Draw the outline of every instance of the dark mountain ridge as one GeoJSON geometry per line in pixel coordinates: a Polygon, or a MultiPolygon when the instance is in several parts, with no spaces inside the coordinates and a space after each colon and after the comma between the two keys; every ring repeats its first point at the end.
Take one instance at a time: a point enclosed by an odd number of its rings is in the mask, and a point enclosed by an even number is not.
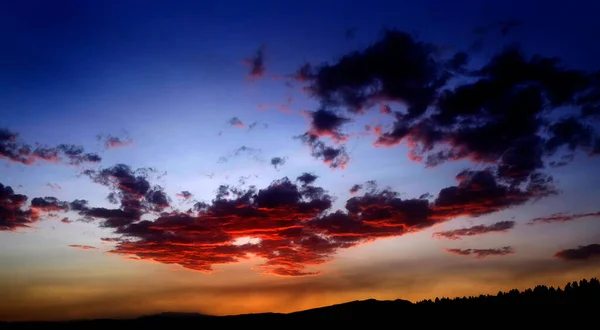
{"type": "Polygon", "coordinates": [[[467,297],[447,298],[443,297],[432,300],[425,300],[414,303],[402,299],[382,301],[373,299],[350,302],[289,313],[264,313],[216,316],[193,313],[184,313],[168,312],[129,319],[102,319],[52,322],[24,322],[0,323],[0,329],[67,329],[144,328],[160,326],[167,327],[214,324],[241,324],[238,322],[280,322],[279,324],[292,324],[305,321],[344,321],[349,320],[376,321],[413,320],[418,317],[430,324],[444,321],[446,316],[461,317],[461,313],[470,314],[472,318],[491,318],[500,323],[518,318],[522,321],[531,320],[536,314],[536,310],[552,316],[546,319],[539,319],[535,322],[550,322],[553,326],[571,316],[568,311],[577,312],[579,316],[575,321],[582,321],[587,317],[595,317],[595,313],[582,313],[584,307],[590,312],[600,306],[600,281],[596,278],[567,283],[564,288],[541,285],[522,291],[515,289],[495,295],[484,295],[467,297]],[[450,312],[459,314],[446,315],[450,312]]]}

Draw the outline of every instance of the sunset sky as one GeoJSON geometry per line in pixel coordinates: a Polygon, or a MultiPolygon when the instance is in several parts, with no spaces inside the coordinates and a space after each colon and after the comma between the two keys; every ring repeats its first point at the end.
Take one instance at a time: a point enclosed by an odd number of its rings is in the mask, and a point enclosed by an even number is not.
{"type": "Polygon", "coordinates": [[[597,19],[600,4],[589,1],[364,1],[131,1],[23,0],[0,3],[0,320],[55,320],[106,317],[128,317],[161,312],[195,312],[220,315],[256,312],[288,312],[366,298],[419,300],[445,296],[476,295],[543,284],[554,285],[600,275],[600,127],[600,23],[597,19]]]}

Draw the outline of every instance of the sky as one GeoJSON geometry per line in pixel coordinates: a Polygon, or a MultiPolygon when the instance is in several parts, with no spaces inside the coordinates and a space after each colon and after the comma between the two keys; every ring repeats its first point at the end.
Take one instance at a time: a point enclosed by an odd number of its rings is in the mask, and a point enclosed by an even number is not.
{"type": "Polygon", "coordinates": [[[288,312],[361,299],[424,299],[485,294],[540,284],[555,285],[600,275],[600,176],[595,174],[600,163],[600,88],[599,3],[588,1],[396,1],[200,1],[24,1],[0,1],[0,224],[0,320],[57,320],[108,317],[128,317],[163,312],[195,312],[218,315],[261,312],[288,312]]]}

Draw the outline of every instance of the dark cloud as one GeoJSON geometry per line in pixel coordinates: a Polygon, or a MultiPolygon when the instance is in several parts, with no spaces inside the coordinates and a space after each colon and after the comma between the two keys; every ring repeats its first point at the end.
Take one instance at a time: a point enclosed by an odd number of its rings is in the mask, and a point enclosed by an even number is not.
{"type": "Polygon", "coordinates": [[[362,189],[362,185],[358,184],[355,184],[350,188],[349,193],[351,194],[355,194],[362,189]]]}
{"type": "Polygon", "coordinates": [[[244,128],[245,126],[243,122],[237,117],[233,117],[226,122],[232,126],[238,127],[240,128],[244,128]]]}
{"type": "Polygon", "coordinates": [[[13,231],[22,228],[29,228],[33,224],[40,220],[41,213],[46,213],[48,217],[58,217],[57,213],[50,212],[66,212],[69,208],[69,204],[65,202],[61,201],[54,197],[36,197],[31,200],[30,205],[26,207],[28,197],[24,195],[15,193],[11,186],[4,186],[0,182],[0,231],[13,231]]]}
{"type": "Polygon", "coordinates": [[[250,71],[247,76],[252,79],[256,79],[264,77],[266,72],[265,61],[265,51],[266,47],[263,45],[257,50],[251,58],[244,60],[244,63],[250,67],[250,71]]]}
{"type": "Polygon", "coordinates": [[[557,193],[553,181],[546,177],[532,177],[527,185],[523,188],[513,186],[499,181],[492,171],[488,170],[475,171],[465,170],[458,174],[455,178],[460,182],[457,186],[448,187],[441,190],[434,202],[434,207],[438,214],[446,216],[470,216],[475,217],[499,211],[500,210],[519,205],[531,200],[540,198],[557,193]]]}
{"type": "Polygon", "coordinates": [[[250,131],[260,126],[261,127],[265,129],[266,129],[270,126],[266,123],[261,123],[254,121],[256,122],[252,122],[249,126],[248,124],[248,131],[250,131]]]}
{"type": "MultiPolygon", "coordinates": [[[[336,114],[334,110],[345,109],[350,116],[360,114],[376,105],[380,105],[381,113],[395,115],[395,122],[389,131],[374,130],[376,137],[375,146],[393,146],[405,142],[410,149],[409,158],[432,167],[449,161],[466,160],[489,165],[498,181],[508,182],[512,187],[519,187],[534,179],[541,180],[541,172],[547,165],[554,167],[566,165],[578,151],[593,155],[600,154],[600,137],[592,121],[597,118],[595,109],[600,108],[600,77],[596,74],[568,68],[559,58],[538,55],[527,56],[516,46],[507,47],[493,56],[479,68],[466,69],[470,58],[464,51],[445,56],[442,47],[420,41],[405,32],[387,30],[381,39],[363,50],[353,52],[341,57],[338,61],[315,67],[304,65],[299,69],[302,79],[308,82],[308,93],[318,101],[328,114],[344,119],[328,126],[321,132],[312,125],[307,133],[299,137],[304,143],[312,147],[313,156],[322,159],[344,154],[344,146],[327,147],[319,138],[323,134],[339,138],[347,136],[340,128],[342,123],[349,119],[336,114]],[[393,103],[406,106],[394,112],[388,104],[393,103]]],[[[492,23],[488,28],[499,28],[505,32],[518,24],[514,21],[492,23]]],[[[347,163],[347,156],[341,163],[347,163]]]]}
{"type": "Polygon", "coordinates": [[[62,188],[59,184],[55,183],[46,183],[46,185],[44,185],[52,190],[61,190],[62,188]]]}
{"type": "Polygon", "coordinates": [[[311,148],[311,155],[315,158],[321,161],[333,169],[344,169],[348,165],[350,158],[344,146],[335,147],[327,145],[315,135],[310,133],[305,133],[305,134],[295,137],[311,148]]]}
{"type": "Polygon", "coordinates": [[[578,261],[591,259],[600,257],[600,244],[589,244],[591,245],[580,246],[576,248],[572,249],[567,249],[558,251],[553,257],[568,261],[578,261]]]}
{"type": "Polygon", "coordinates": [[[71,165],[79,165],[83,163],[97,163],[101,161],[101,157],[94,153],[85,153],[82,146],[67,144],[60,144],[54,147],[50,147],[37,144],[34,147],[19,140],[18,134],[5,129],[0,129],[0,158],[26,165],[30,165],[42,161],[54,163],[63,163],[71,165]]]}
{"type": "Polygon", "coordinates": [[[435,46],[417,41],[408,34],[392,30],[386,31],[383,38],[362,51],[348,54],[342,57],[337,63],[320,66],[312,77],[309,91],[326,105],[335,107],[342,106],[355,113],[360,112],[382,100],[391,99],[404,101],[409,107],[409,113],[416,115],[422,114],[433,100],[438,87],[446,81],[445,73],[438,67],[434,58],[435,46]]]}
{"type": "Polygon", "coordinates": [[[263,162],[264,160],[262,157],[262,151],[261,149],[244,146],[241,146],[225,156],[220,157],[216,163],[227,163],[230,159],[235,158],[242,156],[247,156],[258,162],[263,162]]]}
{"type": "Polygon", "coordinates": [[[499,256],[511,254],[515,253],[514,249],[510,246],[506,246],[501,248],[481,249],[444,249],[449,253],[458,255],[469,256],[473,255],[476,258],[481,259],[485,258],[489,256],[499,256]]]}
{"type": "Polygon", "coordinates": [[[112,149],[130,146],[133,145],[133,140],[130,138],[122,138],[115,136],[107,134],[107,135],[100,134],[97,136],[97,140],[103,143],[105,149],[112,149]]]}
{"type": "Polygon", "coordinates": [[[350,188],[349,193],[353,195],[357,193],[362,190],[364,190],[368,192],[375,192],[378,188],[377,184],[374,180],[369,180],[362,184],[355,184],[350,188]]]}
{"type": "Polygon", "coordinates": [[[270,162],[272,166],[274,166],[275,169],[279,169],[279,167],[284,165],[286,163],[287,157],[273,157],[270,162]]]}
{"type": "Polygon", "coordinates": [[[120,204],[120,207],[116,209],[111,209],[99,207],[88,207],[86,200],[76,200],[70,203],[71,210],[78,211],[85,221],[91,221],[95,219],[102,219],[101,225],[105,227],[117,227],[139,221],[143,214],[149,212],[161,212],[165,209],[170,207],[170,199],[159,185],[151,186],[149,180],[150,174],[156,171],[151,168],[141,168],[134,171],[129,166],[122,164],[117,165],[95,171],[91,170],[84,171],[84,174],[88,176],[95,182],[105,186],[113,191],[108,195],[109,200],[120,204]]]}
{"type": "Polygon", "coordinates": [[[84,250],[98,250],[98,248],[93,246],[87,245],[82,245],[72,244],[67,246],[70,246],[68,247],[84,250]]]}
{"type": "Polygon", "coordinates": [[[315,111],[305,111],[311,121],[311,126],[309,132],[307,133],[319,137],[323,137],[327,136],[336,142],[343,142],[347,136],[341,133],[340,129],[343,124],[348,123],[351,119],[337,115],[334,111],[323,109],[315,111]]]}
{"type": "Polygon", "coordinates": [[[600,217],[600,210],[599,212],[589,213],[578,213],[572,214],[560,213],[556,213],[549,216],[543,217],[539,217],[531,219],[528,223],[530,225],[541,223],[567,222],[584,218],[600,217]]]}
{"type": "Polygon", "coordinates": [[[194,195],[188,191],[181,191],[181,192],[177,194],[177,197],[187,200],[191,198],[194,195]]]}
{"type": "Polygon", "coordinates": [[[27,201],[27,196],[19,194],[15,194],[13,190],[10,186],[5,186],[0,183],[0,231],[11,231],[20,228],[30,227],[30,225],[36,221],[31,210],[23,211],[22,208],[27,201]]]}
{"type": "Polygon", "coordinates": [[[549,166],[554,168],[558,167],[562,167],[567,165],[574,160],[574,154],[565,154],[567,155],[563,155],[558,159],[560,160],[553,160],[548,163],[549,166]]]}
{"type": "Polygon", "coordinates": [[[61,201],[54,197],[36,197],[31,200],[30,206],[31,208],[41,212],[64,211],[68,211],[69,207],[68,203],[61,201]]]}
{"type": "Polygon", "coordinates": [[[513,221],[502,221],[487,225],[478,225],[467,228],[464,228],[447,231],[437,232],[433,234],[433,237],[440,238],[445,238],[453,240],[459,240],[464,236],[472,236],[481,235],[489,233],[500,232],[505,232],[513,228],[514,228],[515,222],[513,221]]]}
{"type": "Polygon", "coordinates": [[[315,182],[318,177],[315,174],[306,172],[297,177],[297,181],[300,181],[303,186],[309,185],[315,182]]]}

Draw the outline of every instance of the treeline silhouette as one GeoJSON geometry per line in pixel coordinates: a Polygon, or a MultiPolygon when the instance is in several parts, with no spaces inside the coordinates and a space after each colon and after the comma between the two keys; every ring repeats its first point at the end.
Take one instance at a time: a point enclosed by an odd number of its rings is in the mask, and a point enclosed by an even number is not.
{"type": "Polygon", "coordinates": [[[510,305],[533,304],[600,304],[600,281],[596,278],[591,278],[589,281],[585,279],[568,283],[563,288],[559,287],[555,288],[553,286],[537,285],[534,289],[529,288],[523,291],[517,289],[513,289],[507,292],[500,291],[495,295],[484,295],[464,297],[448,298],[444,297],[419,301],[415,304],[419,306],[426,306],[437,305],[441,306],[486,305],[494,305],[501,304],[510,305]]]}
{"type": "MultiPolygon", "coordinates": [[[[543,325],[558,327],[579,328],[578,324],[584,324],[589,320],[597,322],[596,313],[584,311],[594,310],[600,303],[600,281],[596,278],[567,283],[563,288],[541,285],[522,291],[515,289],[493,295],[483,295],[466,297],[426,299],[415,303],[406,300],[380,301],[373,299],[345,303],[285,314],[279,313],[265,313],[219,316],[188,313],[164,313],[139,317],[134,319],[106,319],[54,322],[28,322],[0,323],[0,329],[126,329],[173,328],[194,326],[225,325],[248,325],[257,323],[279,325],[294,325],[309,321],[334,321],[359,320],[377,324],[400,321],[427,327],[454,325],[458,323],[463,327],[471,325],[481,326],[507,324],[530,325],[539,328],[543,325]],[[539,305],[545,308],[521,308],[539,305]],[[572,309],[568,306],[577,306],[572,309]]],[[[321,323],[308,323],[318,325],[321,323]]]]}

